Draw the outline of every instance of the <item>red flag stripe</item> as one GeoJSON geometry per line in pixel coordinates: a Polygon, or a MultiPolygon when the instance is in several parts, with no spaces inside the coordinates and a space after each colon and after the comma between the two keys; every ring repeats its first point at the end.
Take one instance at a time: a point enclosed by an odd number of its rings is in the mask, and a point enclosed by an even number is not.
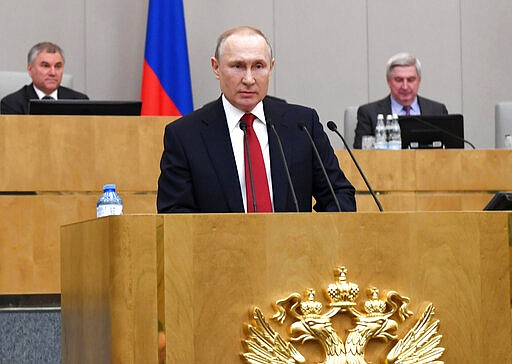
{"type": "Polygon", "coordinates": [[[142,88],[142,115],[149,115],[153,116],[164,115],[174,115],[181,116],[180,112],[163,88],[157,76],[145,61],[143,69],[142,88]]]}

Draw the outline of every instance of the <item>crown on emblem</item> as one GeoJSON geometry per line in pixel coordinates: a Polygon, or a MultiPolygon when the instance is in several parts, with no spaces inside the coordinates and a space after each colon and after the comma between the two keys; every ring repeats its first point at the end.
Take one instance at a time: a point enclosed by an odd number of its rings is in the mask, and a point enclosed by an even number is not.
{"type": "Polygon", "coordinates": [[[321,302],[315,301],[315,295],[316,293],[314,289],[310,288],[307,291],[308,300],[301,303],[301,311],[303,315],[320,315],[323,306],[321,302]]]}
{"type": "Polygon", "coordinates": [[[379,300],[378,295],[379,291],[377,288],[373,287],[368,289],[368,295],[371,299],[366,301],[364,305],[365,310],[370,316],[383,314],[386,310],[386,302],[381,300],[379,300]]]}
{"type": "Polygon", "coordinates": [[[345,307],[355,306],[356,305],[355,301],[359,293],[359,288],[357,284],[347,281],[347,277],[346,277],[348,270],[344,265],[335,269],[335,277],[338,278],[338,282],[329,284],[327,288],[327,294],[331,301],[330,306],[345,307]]]}

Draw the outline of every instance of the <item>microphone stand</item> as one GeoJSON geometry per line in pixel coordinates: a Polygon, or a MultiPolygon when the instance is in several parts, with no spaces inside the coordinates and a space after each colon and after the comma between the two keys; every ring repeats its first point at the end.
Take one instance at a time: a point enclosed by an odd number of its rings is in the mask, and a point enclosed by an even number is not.
{"type": "Polygon", "coordinates": [[[325,178],[328,185],[331,193],[333,197],[338,210],[338,212],[342,212],[339,202],[333,189],[332,183],[331,182],[328,177],[327,173],[323,164],[317,148],[311,136],[304,123],[298,123],[299,129],[304,130],[307,135],[314,151],[317,159],[320,165],[325,178]]]}
{"type": "Polygon", "coordinates": [[[332,131],[336,133],[341,139],[350,156],[358,170],[366,185],[375,202],[377,205],[380,212],[383,212],[383,208],[382,208],[381,204],[372,188],[369,183],[365,175],[360,167],[351,150],[343,137],[339,132],[336,125],[333,121],[329,121],[327,124],[328,128],[332,131]]]}
{"type": "Polygon", "coordinates": [[[267,123],[275,135],[277,140],[280,152],[282,158],[286,173],[287,179],[288,179],[288,183],[290,187],[291,193],[296,210],[296,212],[300,212],[298,203],[296,195],[290,174],[289,169],[287,162],[282,145],[280,138],[273,124],[270,120],[267,120],[267,123]]]}

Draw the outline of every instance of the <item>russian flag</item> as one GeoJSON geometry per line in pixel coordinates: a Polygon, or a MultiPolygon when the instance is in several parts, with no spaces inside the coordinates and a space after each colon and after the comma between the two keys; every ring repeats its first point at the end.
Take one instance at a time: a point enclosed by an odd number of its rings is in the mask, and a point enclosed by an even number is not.
{"type": "Polygon", "coordinates": [[[184,115],[193,111],[193,107],[186,34],[183,6],[182,0],[150,0],[149,4],[145,52],[142,81],[141,99],[143,103],[141,115],[155,115],[178,116],[184,115]]]}

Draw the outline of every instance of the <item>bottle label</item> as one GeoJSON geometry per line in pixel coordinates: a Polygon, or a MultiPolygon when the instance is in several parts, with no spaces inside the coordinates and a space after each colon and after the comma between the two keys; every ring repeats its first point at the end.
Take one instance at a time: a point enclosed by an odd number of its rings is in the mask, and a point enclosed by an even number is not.
{"type": "Polygon", "coordinates": [[[98,218],[106,216],[117,215],[122,215],[123,213],[123,205],[106,204],[105,205],[101,205],[97,206],[97,216],[98,218]]]}

